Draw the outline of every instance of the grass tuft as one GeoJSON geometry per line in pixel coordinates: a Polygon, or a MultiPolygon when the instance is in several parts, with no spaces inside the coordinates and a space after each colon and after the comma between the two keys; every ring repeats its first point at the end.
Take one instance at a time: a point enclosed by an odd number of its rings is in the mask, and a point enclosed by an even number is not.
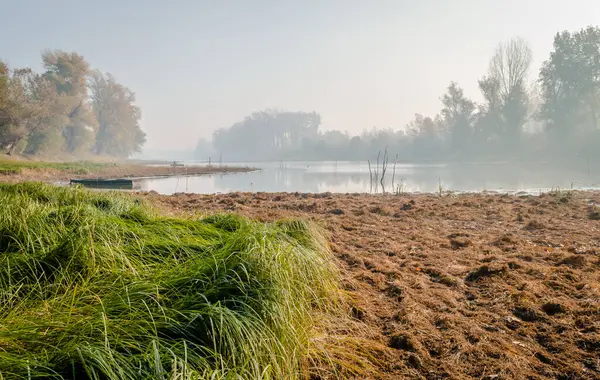
{"type": "Polygon", "coordinates": [[[158,215],[142,202],[125,194],[92,192],[81,189],[60,188],[36,183],[0,184],[0,373],[3,379],[29,378],[66,379],[221,379],[229,378],[282,379],[298,378],[308,351],[314,313],[332,309],[337,291],[338,278],[323,236],[314,225],[301,221],[283,221],[271,224],[258,223],[233,215],[219,215],[197,220],[168,218],[158,215]]]}

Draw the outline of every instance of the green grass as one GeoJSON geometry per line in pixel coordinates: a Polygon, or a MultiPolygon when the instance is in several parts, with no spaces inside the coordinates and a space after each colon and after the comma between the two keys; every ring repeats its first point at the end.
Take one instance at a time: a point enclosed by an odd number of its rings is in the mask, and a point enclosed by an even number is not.
{"type": "Polygon", "coordinates": [[[70,171],[76,174],[88,174],[95,171],[100,170],[108,165],[113,165],[115,164],[99,163],[82,161],[76,162],[49,162],[35,161],[13,160],[0,160],[0,174],[9,175],[16,175],[21,173],[25,169],[52,169],[64,171],[70,171]]]}
{"type": "Polygon", "coordinates": [[[315,312],[332,310],[338,281],[324,237],[312,225],[302,221],[285,221],[266,225],[228,214],[198,219],[179,219],[162,217],[132,196],[118,193],[100,193],[33,183],[0,185],[0,378],[8,379],[291,379],[300,377],[306,360],[315,312]]]}

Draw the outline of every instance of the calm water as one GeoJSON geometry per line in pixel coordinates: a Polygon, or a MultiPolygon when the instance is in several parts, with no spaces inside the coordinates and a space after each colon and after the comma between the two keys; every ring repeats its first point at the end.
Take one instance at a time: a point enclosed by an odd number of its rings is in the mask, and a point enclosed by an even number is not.
{"type": "MultiPolygon", "coordinates": [[[[224,193],[233,191],[256,192],[325,192],[356,193],[383,192],[380,181],[371,181],[368,163],[364,162],[244,162],[242,163],[227,163],[227,165],[255,167],[261,169],[255,172],[196,176],[184,176],[155,179],[142,179],[135,186],[147,191],[153,190],[163,194],[171,194],[180,192],[197,193],[224,193]]],[[[489,191],[512,192],[523,191],[532,192],[543,191],[558,187],[562,189],[600,189],[600,170],[597,172],[585,163],[579,167],[561,168],[545,163],[529,164],[500,163],[463,163],[434,165],[396,164],[395,175],[392,163],[388,166],[383,182],[385,191],[401,190],[407,192],[438,192],[441,186],[444,191],[489,191]]],[[[374,177],[375,168],[372,163],[372,172],[374,177]]],[[[381,166],[378,174],[381,179],[381,166]]]]}

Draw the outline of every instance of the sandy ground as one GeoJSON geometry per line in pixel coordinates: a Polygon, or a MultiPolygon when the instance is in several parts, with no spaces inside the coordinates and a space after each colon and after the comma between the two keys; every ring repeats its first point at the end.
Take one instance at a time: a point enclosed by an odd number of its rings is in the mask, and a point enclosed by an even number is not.
{"type": "Polygon", "coordinates": [[[223,166],[214,165],[173,167],[175,166],[153,166],[130,164],[120,164],[116,165],[108,165],[88,171],[74,170],[61,170],[50,168],[22,169],[22,173],[18,174],[0,175],[0,181],[5,182],[42,181],[48,182],[67,181],[71,179],[96,178],[127,178],[146,177],[165,176],[188,175],[196,175],[218,173],[247,172],[255,169],[248,168],[223,166]]]}
{"type": "Polygon", "coordinates": [[[165,196],[149,193],[142,195],[159,207],[174,213],[235,212],[265,221],[286,217],[309,218],[323,224],[330,233],[331,246],[339,263],[351,305],[347,311],[353,322],[330,325],[328,333],[337,339],[348,358],[353,352],[357,361],[365,360],[373,367],[357,376],[390,379],[600,379],[600,216],[594,204],[600,201],[599,192],[563,192],[538,196],[470,195],[411,195],[383,196],[363,195],[234,193],[221,195],[185,195],[165,196]]]}

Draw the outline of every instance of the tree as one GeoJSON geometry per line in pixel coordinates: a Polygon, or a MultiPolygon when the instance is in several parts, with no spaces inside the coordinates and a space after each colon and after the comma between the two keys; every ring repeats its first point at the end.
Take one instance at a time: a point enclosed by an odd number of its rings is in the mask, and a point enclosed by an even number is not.
{"type": "Polygon", "coordinates": [[[548,128],[561,138],[572,137],[575,131],[596,131],[598,127],[598,113],[600,109],[600,27],[589,27],[574,33],[567,32],[557,33],[554,39],[553,49],[548,60],[544,62],[539,77],[542,94],[542,104],[540,116],[547,124],[548,128]]]}
{"type": "MultiPolygon", "coordinates": [[[[10,121],[7,117],[7,109],[9,102],[9,95],[10,73],[7,65],[2,61],[0,61],[0,136],[2,136],[10,121]]],[[[0,145],[2,142],[0,139],[0,145]]]]}
{"type": "Polygon", "coordinates": [[[415,119],[407,125],[407,128],[406,128],[410,135],[426,139],[433,139],[439,136],[439,127],[434,120],[430,117],[425,117],[420,114],[415,114],[415,119]]]}
{"type": "Polygon", "coordinates": [[[64,101],[68,106],[68,121],[62,128],[62,133],[64,137],[67,151],[71,153],[88,150],[92,147],[97,124],[88,101],[87,79],[89,72],[89,65],[82,55],[72,52],[56,51],[47,51],[42,54],[43,63],[46,71],[45,76],[54,83],[59,94],[63,96],[64,101]]]}
{"type": "Polygon", "coordinates": [[[441,112],[441,119],[450,138],[452,148],[458,151],[469,144],[473,135],[473,130],[474,112],[476,108],[475,103],[466,97],[463,90],[455,82],[451,82],[447,89],[447,93],[443,95],[442,100],[444,107],[441,112]]]}
{"type": "Polygon", "coordinates": [[[135,94],[128,88],[118,83],[112,75],[96,71],[91,74],[90,87],[93,110],[98,123],[94,152],[101,155],[125,157],[140,151],[146,140],[146,136],[139,126],[139,121],[141,117],[141,111],[135,104],[135,94]]]}
{"type": "Polygon", "coordinates": [[[0,60],[0,110],[5,106],[8,99],[9,72],[8,66],[4,62],[0,60]]]}
{"type": "Polygon", "coordinates": [[[490,62],[489,71],[489,76],[498,81],[500,96],[505,99],[517,87],[524,85],[531,66],[532,58],[532,52],[529,43],[523,39],[518,37],[512,39],[507,42],[499,44],[490,62]]]}
{"type": "Polygon", "coordinates": [[[442,142],[441,137],[443,123],[439,114],[434,120],[430,117],[425,117],[420,114],[415,114],[415,118],[405,128],[408,134],[411,138],[411,151],[413,159],[434,158],[439,154],[442,142]]]}
{"type": "Polygon", "coordinates": [[[265,110],[254,113],[228,128],[221,128],[213,133],[213,143],[215,150],[226,154],[228,158],[245,159],[281,159],[285,155],[293,154],[302,149],[305,141],[315,139],[319,136],[319,128],[321,121],[320,115],[315,112],[293,112],[273,110],[265,110]]]}
{"type": "Polygon", "coordinates": [[[498,78],[489,76],[483,78],[478,81],[479,87],[484,99],[485,103],[479,106],[478,117],[475,134],[481,142],[486,142],[502,135],[503,131],[503,124],[502,113],[503,103],[500,91],[500,82],[498,78]]]}
{"type": "Polygon", "coordinates": [[[3,105],[0,109],[0,122],[2,126],[0,139],[8,155],[12,154],[16,146],[23,140],[35,133],[42,131],[60,119],[64,111],[63,104],[53,84],[45,77],[35,73],[30,69],[18,69],[13,71],[12,75],[4,74],[3,82],[7,83],[5,91],[3,105]]]}
{"type": "Polygon", "coordinates": [[[508,142],[515,143],[520,141],[522,130],[527,118],[529,103],[528,94],[526,88],[528,75],[532,61],[532,51],[528,42],[521,38],[513,38],[507,42],[499,44],[490,62],[488,76],[480,81],[480,88],[486,99],[490,115],[486,119],[498,133],[502,137],[508,142]]]}

